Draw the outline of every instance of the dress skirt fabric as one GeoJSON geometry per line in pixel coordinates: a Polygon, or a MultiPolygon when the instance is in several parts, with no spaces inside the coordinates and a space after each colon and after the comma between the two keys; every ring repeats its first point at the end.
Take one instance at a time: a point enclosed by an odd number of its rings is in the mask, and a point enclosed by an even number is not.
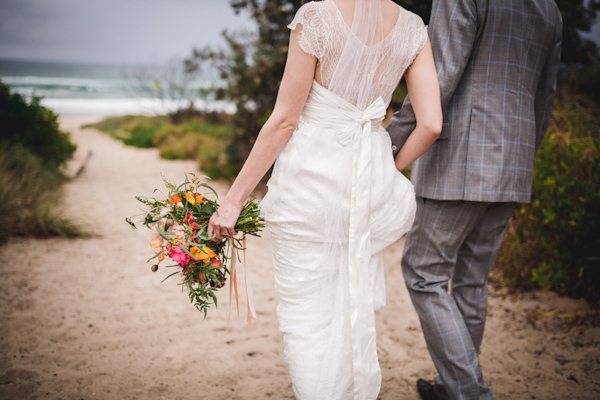
{"type": "Polygon", "coordinates": [[[260,205],[271,234],[276,288],[279,299],[277,314],[285,345],[286,360],[297,399],[376,399],[381,385],[381,374],[377,357],[374,312],[385,304],[385,289],[382,258],[382,250],[405,234],[413,223],[416,207],[413,186],[394,166],[389,136],[381,126],[385,111],[385,103],[380,98],[363,111],[314,82],[298,126],[292,137],[277,159],[266,197],[260,205]]]}

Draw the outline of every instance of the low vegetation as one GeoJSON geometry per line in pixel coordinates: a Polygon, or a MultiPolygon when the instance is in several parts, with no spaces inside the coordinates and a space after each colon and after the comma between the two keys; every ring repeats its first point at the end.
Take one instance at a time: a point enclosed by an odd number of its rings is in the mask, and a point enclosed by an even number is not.
{"type": "Polygon", "coordinates": [[[582,297],[600,306],[600,291],[598,287],[600,280],[600,226],[600,131],[597,111],[592,104],[587,104],[579,99],[571,102],[557,102],[548,132],[536,156],[532,200],[531,204],[522,204],[515,212],[497,262],[496,278],[513,287],[550,289],[576,297],[582,297]]]}
{"type": "Polygon", "coordinates": [[[237,172],[227,161],[227,150],[232,140],[232,130],[226,122],[227,116],[220,117],[223,122],[211,122],[207,122],[206,117],[196,116],[188,119],[178,124],[171,123],[168,117],[157,117],[135,116],[129,116],[116,117],[107,119],[91,126],[105,132],[129,145],[142,148],[156,147],[159,151],[161,157],[167,159],[188,159],[197,161],[199,169],[214,179],[229,179],[234,177],[237,172]]]}
{"type": "Polygon", "coordinates": [[[18,93],[11,93],[8,87],[0,81],[0,124],[2,131],[0,138],[0,244],[12,236],[29,236],[39,238],[51,236],[76,237],[83,234],[79,227],[57,210],[57,205],[62,185],[66,179],[59,170],[77,148],[70,140],[69,134],[59,131],[56,114],[40,105],[38,97],[28,101],[18,93]]]}

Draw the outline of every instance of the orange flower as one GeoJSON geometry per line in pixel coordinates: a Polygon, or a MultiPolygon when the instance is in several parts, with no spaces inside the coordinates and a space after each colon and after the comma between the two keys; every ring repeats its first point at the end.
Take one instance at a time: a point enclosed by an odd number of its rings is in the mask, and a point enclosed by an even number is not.
{"type": "Polygon", "coordinates": [[[206,200],[202,195],[196,193],[195,195],[195,199],[199,204],[203,204],[207,201],[206,200]]]}
{"type": "Polygon", "coordinates": [[[192,254],[192,258],[196,261],[202,260],[205,264],[206,263],[212,258],[216,258],[217,255],[209,248],[207,246],[203,246],[201,250],[197,247],[194,246],[189,249],[190,253],[192,254]]]}
{"type": "Polygon", "coordinates": [[[214,258],[210,260],[212,265],[213,266],[219,268],[222,266],[222,261],[219,259],[214,258]]]}
{"type": "MultiPolygon", "coordinates": [[[[158,254],[162,249],[163,251],[162,243],[163,245],[163,239],[159,237],[152,237],[150,240],[150,246],[154,252],[156,254],[158,254]]],[[[158,256],[158,261],[160,262],[164,260],[165,256],[164,252],[158,256]]]]}
{"type": "Polygon", "coordinates": [[[196,261],[200,260],[200,254],[199,256],[200,250],[199,248],[194,246],[194,247],[189,248],[189,252],[191,253],[192,257],[193,260],[196,261]]]}
{"type": "Polygon", "coordinates": [[[202,284],[205,280],[205,277],[203,273],[201,271],[199,274],[199,278],[201,279],[197,280],[199,279],[194,279],[195,282],[202,282],[202,284]]]}
{"type": "Polygon", "coordinates": [[[185,195],[186,200],[192,205],[194,205],[196,202],[195,198],[193,194],[189,192],[188,191],[185,195]]]}
{"type": "Polygon", "coordinates": [[[182,198],[179,195],[175,194],[171,196],[171,201],[176,205],[182,202],[182,198]]]}

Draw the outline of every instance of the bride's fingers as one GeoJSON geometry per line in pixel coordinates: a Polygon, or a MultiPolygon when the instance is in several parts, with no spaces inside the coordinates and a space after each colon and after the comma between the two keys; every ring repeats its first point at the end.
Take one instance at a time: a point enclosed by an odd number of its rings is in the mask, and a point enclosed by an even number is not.
{"type": "Polygon", "coordinates": [[[207,232],[208,237],[211,237],[214,233],[215,237],[211,240],[217,242],[221,240],[220,235],[220,227],[216,226],[212,220],[211,218],[208,225],[207,232]]]}
{"type": "Polygon", "coordinates": [[[232,232],[233,230],[225,226],[217,224],[216,223],[213,227],[213,231],[215,235],[214,241],[220,241],[224,239],[226,239],[233,236],[232,232]]]}
{"type": "Polygon", "coordinates": [[[210,219],[207,229],[207,234],[209,237],[214,234],[215,236],[212,240],[216,242],[235,236],[238,232],[235,230],[234,226],[228,226],[225,224],[214,222],[212,218],[210,219]]]}
{"type": "Polygon", "coordinates": [[[211,240],[214,242],[218,242],[222,240],[222,235],[216,231],[215,233],[215,237],[211,240]]]}

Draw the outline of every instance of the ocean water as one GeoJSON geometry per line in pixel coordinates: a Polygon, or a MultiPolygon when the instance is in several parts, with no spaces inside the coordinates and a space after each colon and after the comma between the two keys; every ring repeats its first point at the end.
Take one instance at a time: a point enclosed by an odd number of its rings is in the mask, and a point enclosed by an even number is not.
{"type": "MultiPolygon", "coordinates": [[[[0,60],[0,80],[16,91],[28,97],[37,96],[42,97],[41,104],[59,114],[66,115],[92,115],[109,116],[129,114],[159,115],[187,105],[187,101],[172,98],[159,100],[150,88],[155,86],[154,81],[165,82],[169,79],[169,71],[174,71],[172,67],[101,65],[4,60],[0,60]]],[[[196,108],[229,112],[235,112],[235,107],[230,103],[218,101],[204,101],[198,100],[194,103],[196,108]]],[[[191,81],[190,90],[195,90],[216,83],[214,79],[191,81]]],[[[177,73],[173,72],[174,80],[177,73]]]]}

